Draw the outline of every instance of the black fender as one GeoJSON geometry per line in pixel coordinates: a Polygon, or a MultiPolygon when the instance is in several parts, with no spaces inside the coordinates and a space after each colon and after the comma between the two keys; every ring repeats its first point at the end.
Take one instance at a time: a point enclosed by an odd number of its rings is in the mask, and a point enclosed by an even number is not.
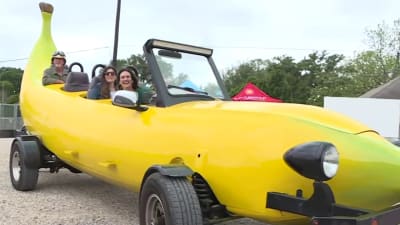
{"type": "Polygon", "coordinates": [[[149,168],[146,172],[142,180],[141,184],[140,193],[143,185],[148,176],[149,176],[154,173],[159,173],[164,176],[173,177],[183,177],[192,176],[194,173],[190,168],[185,165],[179,164],[172,165],[171,164],[167,165],[154,165],[149,168]]]}
{"type": "MultiPolygon", "coordinates": [[[[145,175],[144,178],[145,178],[149,176],[151,174],[155,172],[159,172],[160,174],[164,176],[175,177],[181,177],[192,176],[194,172],[188,167],[184,165],[154,165],[147,170],[145,175]]],[[[143,180],[144,181],[146,179],[143,179],[143,180]]]]}
{"type": "Polygon", "coordinates": [[[13,142],[19,142],[21,145],[23,149],[24,155],[25,153],[24,161],[25,165],[29,168],[34,169],[36,169],[40,168],[41,164],[41,154],[40,145],[41,147],[40,140],[35,136],[31,135],[28,135],[24,136],[20,136],[15,138],[13,142]]]}

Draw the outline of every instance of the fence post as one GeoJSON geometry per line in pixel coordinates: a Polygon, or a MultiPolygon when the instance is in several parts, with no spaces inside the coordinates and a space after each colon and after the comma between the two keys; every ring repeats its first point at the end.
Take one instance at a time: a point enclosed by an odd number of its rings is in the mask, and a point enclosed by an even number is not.
{"type": "Polygon", "coordinates": [[[18,106],[19,105],[15,104],[13,106],[14,110],[13,108],[13,119],[14,117],[13,122],[13,129],[16,130],[17,130],[17,118],[18,120],[17,115],[18,106]]]}

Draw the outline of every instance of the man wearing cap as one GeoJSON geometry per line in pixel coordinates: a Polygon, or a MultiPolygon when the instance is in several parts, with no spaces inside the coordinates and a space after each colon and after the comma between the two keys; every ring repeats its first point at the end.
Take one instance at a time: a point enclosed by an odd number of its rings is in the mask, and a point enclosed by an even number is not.
{"type": "Polygon", "coordinates": [[[52,56],[51,61],[51,67],[45,70],[44,73],[42,80],[43,85],[56,84],[61,84],[65,83],[66,78],[68,74],[68,68],[66,65],[66,58],[64,52],[60,51],[56,51],[52,56]]]}

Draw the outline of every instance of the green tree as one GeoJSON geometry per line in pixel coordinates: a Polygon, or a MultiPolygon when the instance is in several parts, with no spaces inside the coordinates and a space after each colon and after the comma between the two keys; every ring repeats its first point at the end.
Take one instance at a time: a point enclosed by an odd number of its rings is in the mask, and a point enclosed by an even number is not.
{"type": "Polygon", "coordinates": [[[347,67],[344,61],[345,56],[336,54],[330,55],[325,51],[320,52],[314,52],[310,54],[297,64],[292,57],[286,56],[276,57],[271,60],[253,60],[247,63],[243,63],[239,67],[230,69],[223,77],[229,93],[232,95],[237,93],[248,82],[252,82],[265,92],[286,102],[318,105],[322,106],[324,96],[347,96],[354,93],[352,86],[354,82],[349,71],[350,67],[347,67]]]}
{"type": "Polygon", "coordinates": [[[400,46],[400,18],[394,21],[392,27],[384,22],[377,25],[377,28],[373,29],[367,29],[366,32],[367,37],[366,42],[371,49],[375,52],[374,56],[375,64],[381,69],[380,74],[375,74],[378,76],[391,77],[395,77],[399,75],[400,67],[399,69],[400,46]]]}
{"type": "Polygon", "coordinates": [[[6,100],[11,93],[14,88],[13,84],[9,81],[5,80],[4,81],[0,81],[0,103],[6,103],[6,100]]]}
{"type": "Polygon", "coordinates": [[[181,73],[176,76],[177,77],[170,76],[165,80],[167,84],[178,85],[178,86],[184,82],[186,80],[188,80],[189,75],[182,73],[181,73]]]}
{"type": "Polygon", "coordinates": [[[316,78],[318,81],[318,85],[310,90],[310,96],[307,100],[307,104],[322,106],[323,102],[325,96],[344,97],[349,97],[353,96],[353,92],[354,80],[350,77],[331,72],[332,73],[322,73],[317,75],[316,78]]]}
{"type": "Polygon", "coordinates": [[[16,68],[7,67],[4,67],[0,68],[0,102],[5,103],[15,103],[15,99],[18,99],[21,83],[23,72],[23,70],[16,68]],[[18,97],[14,97],[10,100],[6,100],[11,96],[16,96],[18,97]]]}
{"type": "MultiPolygon", "coordinates": [[[[129,57],[130,58],[117,60],[117,70],[127,66],[133,66],[138,70],[139,76],[140,81],[145,83],[151,85],[151,76],[149,68],[146,60],[143,54],[138,54],[136,55],[132,55],[129,57]]],[[[157,62],[158,60],[159,65],[164,77],[166,80],[183,79],[185,78],[185,75],[181,75],[181,73],[178,77],[174,78],[173,75],[173,70],[172,65],[164,61],[158,56],[156,56],[157,62]]]]}
{"type": "Polygon", "coordinates": [[[15,95],[10,95],[7,99],[5,103],[8,104],[15,104],[19,102],[19,94],[13,94],[15,95]]]}
{"type": "Polygon", "coordinates": [[[244,86],[246,83],[251,82],[257,85],[266,82],[266,68],[268,67],[269,61],[260,59],[256,59],[245,63],[240,64],[237,68],[233,68],[229,69],[226,73],[222,74],[223,79],[229,95],[232,96],[236,95],[244,86]]]}
{"type": "MultiPolygon", "coordinates": [[[[161,57],[157,56],[156,55],[156,59],[161,73],[163,77],[167,84],[170,84],[175,81],[173,70],[174,69],[172,64],[166,62],[161,59],[161,57]]],[[[187,75],[180,74],[180,76],[185,76],[187,75]]]]}
{"type": "Polygon", "coordinates": [[[151,78],[149,69],[145,58],[143,54],[139,54],[135,55],[134,54],[129,57],[130,58],[125,59],[121,59],[117,60],[117,70],[127,66],[133,66],[137,69],[139,74],[139,78],[141,82],[148,83],[151,78]]]}
{"type": "Polygon", "coordinates": [[[217,85],[213,83],[209,83],[203,88],[201,88],[209,94],[207,95],[222,97],[222,93],[217,85]]]}
{"type": "Polygon", "coordinates": [[[266,69],[265,78],[267,79],[255,84],[265,92],[274,97],[280,98],[286,102],[305,102],[301,99],[305,92],[299,92],[302,86],[300,80],[301,79],[299,70],[296,63],[292,57],[284,56],[276,57],[271,61],[266,69]]]}
{"type": "Polygon", "coordinates": [[[325,51],[320,52],[314,52],[310,54],[303,60],[298,63],[298,68],[301,73],[301,79],[299,79],[299,86],[297,93],[301,96],[300,100],[305,101],[303,103],[322,106],[324,96],[346,96],[349,88],[351,91],[351,88],[347,86],[352,84],[348,81],[352,79],[346,75],[346,69],[344,61],[345,57],[343,55],[335,54],[330,55],[325,51]],[[301,95],[302,91],[306,94],[301,95]]]}
{"type": "Polygon", "coordinates": [[[368,91],[381,85],[386,83],[393,78],[393,74],[387,72],[395,69],[396,61],[394,57],[386,55],[387,56],[382,56],[379,52],[373,51],[366,51],[358,54],[354,59],[350,60],[347,66],[350,74],[354,81],[353,86],[353,91],[352,96],[359,96],[368,91]]]}

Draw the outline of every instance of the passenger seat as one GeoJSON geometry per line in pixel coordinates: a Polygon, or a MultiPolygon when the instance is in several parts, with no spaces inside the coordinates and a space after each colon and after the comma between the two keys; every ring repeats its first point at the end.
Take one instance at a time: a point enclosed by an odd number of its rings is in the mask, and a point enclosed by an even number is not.
{"type": "Polygon", "coordinates": [[[63,89],[66,91],[70,92],[87,91],[89,87],[89,78],[86,72],[69,72],[68,76],[67,76],[65,84],[63,89]]]}

